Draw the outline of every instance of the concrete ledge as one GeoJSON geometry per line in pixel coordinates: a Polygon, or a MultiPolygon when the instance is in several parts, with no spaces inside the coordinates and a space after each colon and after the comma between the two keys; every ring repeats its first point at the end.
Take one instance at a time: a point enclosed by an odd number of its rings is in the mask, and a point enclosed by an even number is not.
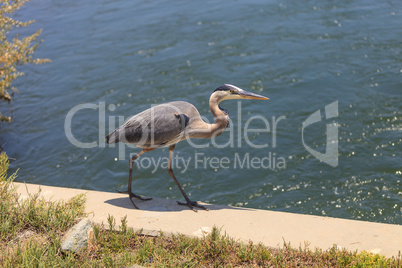
{"type": "Polygon", "coordinates": [[[14,183],[18,186],[18,193],[25,199],[29,193],[37,193],[40,187],[42,189],[41,196],[53,200],[68,199],[78,194],[85,193],[87,197],[86,206],[86,212],[92,212],[90,216],[95,223],[104,223],[107,227],[107,218],[109,214],[116,218],[116,224],[120,224],[120,219],[127,215],[128,226],[137,229],[143,229],[145,233],[156,234],[160,231],[167,233],[180,233],[191,236],[201,236],[211,230],[213,226],[222,227],[222,231],[232,237],[246,242],[252,240],[255,244],[260,242],[269,247],[279,248],[283,246],[284,241],[289,242],[294,247],[309,245],[309,249],[320,248],[326,250],[335,244],[339,247],[354,251],[360,251],[364,250],[383,255],[387,257],[397,256],[399,251],[402,251],[402,225],[397,225],[367,222],[334,218],[261,210],[205,204],[211,211],[200,210],[196,213],[183,206],[177,205],[176,201],[156,198],[150,201],[134,200],[141,210],[134,209],[128,198],[127,194],[123,194],[65,188],[19,183],[14,183]]]}

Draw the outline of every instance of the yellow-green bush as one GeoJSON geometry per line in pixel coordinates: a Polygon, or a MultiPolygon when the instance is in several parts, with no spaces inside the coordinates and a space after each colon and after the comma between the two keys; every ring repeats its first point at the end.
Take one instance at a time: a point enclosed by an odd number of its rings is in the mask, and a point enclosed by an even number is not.
{"type": "MultiPolygon", "coordinates": [[[[34,34],[21,38],[18,34],[12,38],[10,36],[10,31],[14,28],[25,27],[34,22],[33,20],[25,22],[16,20],[11,17],[15,12],[29,0],[0,0],[0,99],[8,102],[11,101],[11,96],[10,91],[18,92],[16,88],[12,86],[13,80],[24,74],[17,70],[17,66],[29,63],[38,64],[48,62],[48,59],[33,59],[33,53],[41,41],[36,40],[42,31],[40,29],[34,34]]],[[[11,117],[0,115],[0,121],[11,121],[11,117]]]]}

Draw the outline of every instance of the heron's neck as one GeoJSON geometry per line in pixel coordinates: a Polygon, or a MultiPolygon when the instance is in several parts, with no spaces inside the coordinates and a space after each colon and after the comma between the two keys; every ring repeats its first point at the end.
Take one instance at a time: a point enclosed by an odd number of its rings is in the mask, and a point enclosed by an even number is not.
{"type": "Polygon", "coordinates": [[[217,136],[221,134],[227,127],[229,124],[229,115],[226,110],[223,109],[219,107],[219,100],[211,96],[209,103],[210,109],[213,116],[216,122],[210,125],[211,136],[217,136]]]}
{"type": "Polygon", "coordinates": [[[211,112],[214,117],[215,121],[214,123],[210,124],[204,121],[203,121],[201,117],[196,120],[193,127],[188,130],[188,134],[186,134],[186,138],[210,138],[215,137],[221,134],[227,127],[229,123],[229,117],[227,113],[218,106],[220,101],[216,94],[212,94],[209,103],[210,108],[211,112]]]}

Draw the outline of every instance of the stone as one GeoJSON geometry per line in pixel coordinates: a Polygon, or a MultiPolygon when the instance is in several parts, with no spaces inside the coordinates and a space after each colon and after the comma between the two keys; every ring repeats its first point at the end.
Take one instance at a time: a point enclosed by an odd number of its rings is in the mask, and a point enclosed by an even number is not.
{"type": "Polygon", "coordinates": [[[93,243],[94,238],[93,225],[90,219],[84,218],[78,223],[69,229],[69,230],[64,237],[61,246],[61,251],[70,251],[75,253],[79,251],[83,248],[88,246],[88,243],[93,243]]]}

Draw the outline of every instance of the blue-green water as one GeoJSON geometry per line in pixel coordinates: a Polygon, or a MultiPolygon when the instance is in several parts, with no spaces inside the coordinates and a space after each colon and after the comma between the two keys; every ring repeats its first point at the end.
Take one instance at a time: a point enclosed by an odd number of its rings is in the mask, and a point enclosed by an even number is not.
{"type": "MultiPolygon", "coordinates": [[[[208,101],[211,91],[226,82],[269,97],[269,101],[241,101],[241,117],[237,100],[221,103],[231,114],[231,127],[214,141],[218,144],[226,144],[232,136],[235,144],[221,149],[211,144],[208,148],[198,149],[186,142],[176,145],[176,156],[190,161],[188,168],[176,167],[176,175],[192,199],[221,204],[389,223],[401,224],[402,173],[402,1],[206,1],[31,1],[15,15],[22,20],[36,19],[36,23],[20,32],[29,34],[42,27],[42,42],[35,56],[50,58],[53,62],[39,66],[25,66],[21,69],[27,74],[14,83],[21,93],[15,95],[11,107],[14,123],[1,125],[0,141],[12,161],[12,172],[19,168],[18,181],[41,184],[106,191],[126,188],[128,172],[127,160],[119,160],[119,148],[97,147],[87,149],[76,147],[67,139],[64,126],[67,113],[77,105],[86,103],[100,106],[105,113],[105,129],[101,129],[101,137],[109,133],[109,124],[116,128],[120,116],[127,118],[155,104],[176,100],[184,100],[192,103],[212,122],[208,101]],[[302,123],[318,109],[323,116],[325,106],[338,101],[339,116],[316,123],[304,129],[305,143],[313,149],[325,153],[327,123],[339,127],[338,166],[334,167],[319,161],[307,151],[302,141],[302,123]],[[270,131],[247,133],[252,144],[268,144],[267,148],[255,148],[245,141],[243,128],[255,114],[269,119],[270,131]],[[245,157],[260,159],[271,157],[270,169],[255,165],[248,168],[238,166],[245,157]],[[228,159],[229,163],[219,167],[203,158],[228,159]],[[272,121],[281,117],[274,134],[272,121]]],[[[143,155],[144,160],[134,173],[133,187],[137,194],[167,198],[183,199],[164,167],[155,168],[151,163],[168,156],[166,147],[143,155]]],[[[72,120],[72,135],[81,142],[99,142],[99,110],[87,108],[77,111],[72,120]]],[[[252,120],[248,126],[254,129],[267,128],[262,120],[252,120]]],[[[125,147],[125,158],[140,150],[125,147]]],[[[3,103],[0,112],[8,114],[10,108],[3,103]]],[[[195,144],[204,144],[209,141],[197,140],[195,144]]]]}

